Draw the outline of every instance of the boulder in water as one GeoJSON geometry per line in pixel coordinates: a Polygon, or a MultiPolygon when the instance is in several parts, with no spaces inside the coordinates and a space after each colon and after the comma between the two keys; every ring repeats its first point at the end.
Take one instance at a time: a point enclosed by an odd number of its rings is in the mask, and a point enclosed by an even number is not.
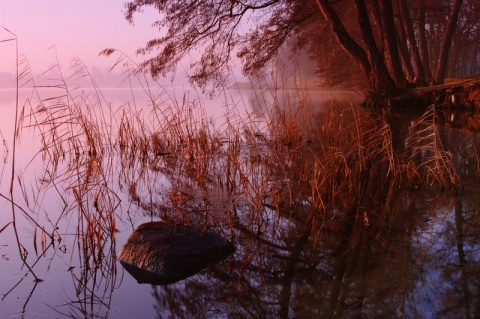
{"type": "Polygon", "coordinates": [[[118,255],[118,259],[126,270],[140,283],[147,283],[161,285],[173,283],[191,276],[212,264],[223,260],[234,252],[234,246],[221,236],[209,230],[183,225],[159,221],[161,222],[151,222],[140,225],[130,236],[118,255]]]}

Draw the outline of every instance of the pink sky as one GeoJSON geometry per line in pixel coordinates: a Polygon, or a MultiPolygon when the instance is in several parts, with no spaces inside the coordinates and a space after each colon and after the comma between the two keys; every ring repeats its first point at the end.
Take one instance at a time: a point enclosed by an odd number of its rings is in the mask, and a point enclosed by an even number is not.
{"type": "MultiPolygon", "coordinates": [[[[117,48],[136,60],[141,61],[142,57],[135,57],[135,50],[144,45],[148,40],[158,36],[158,31],[150,26],[159,15],[153,10],[148,10],[141,14],[136,15],[135,25],[131,25],[125,20],[123,12],[125,0],[32,0],[1,0],[0,5],[0,41],[7,39],[12,37],[2,28],[7,28],[18,36],[19,52],[27,57],[33,72],[41,72],[56,62],[54,50],[48,50],[52,45],[56,46],[59,61],[61,65],[68,65],[73,57],[79,57],[85,64],[102,68],[109,66],[114,62],[112,58],[98,57],[98,53],[105,48],[117,48]]],[[[15,68],[15,47],[13,42],[0,43],[0,72],[13,72],[15,68]]]]}

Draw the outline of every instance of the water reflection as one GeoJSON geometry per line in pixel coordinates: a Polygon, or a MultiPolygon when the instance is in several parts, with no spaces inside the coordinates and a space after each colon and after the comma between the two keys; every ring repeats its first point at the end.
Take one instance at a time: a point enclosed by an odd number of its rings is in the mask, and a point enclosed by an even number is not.
{"type": "Polygon", "coordinates": [[[291,318],[412,317],[417,318],[437,317],[473,318],[478,317],[478,261],[476,257],[478,226],[472,223],[465,227],[460,198],[452,211],[439,212],[439,216],[429,220],[426,215],[434,215],[436,207],[416,207],[414,199],[404,210],[400,209],[387,236],[362,231],[358,238],[345,237],[330,249],[326,247],[330,238],[325,234],[326,240],[313,240],[308,229],[287,232],[279,239],[260,237],[240,227],[237,239],[238,254],[222,264],[213,266],[207,271],[179,284],[168,286],[152,286],[152,294],[156,301],[155,308],[159,317],[184,318],[208,318],[224,315],[234,318],[263,318],[268,317],[291,318]]]}
{"type": "MultiPolygon", "coordinates": [[[[353,201],[340,211],[338,206],[330,211],[331,215],[319,217],[312,210],[313,199],[305,195],[305,186],[300,183],[288,188],[289,196],[300,200],[288,201],[284,198],[274,201],[275,196],[287,196],[276,188],[272,180],[268,180],[273,189],[262,203],[262,216],[255,220],[249,218],[254,200],[243,202],[235,191],[226,192],[213,203],[191,184],[176,184],[176,193],[188,194],[180,201],[170,198],[173,207],[182,207],[181,216],[194,223],[212,222],[231,235],[237,249],[234,256],[183,282],[165,287],[152,286],[152,294],[156,300],[155,308],[159,317],[204,318],[227,315],[234,318],[353,318],[357,317],[472,318],[479,316],[478,293],[478,198],[478,176],[476,150],[477,136],[467,133],[428,125],[428,114],[420,126],[406,125],[408,136],[417,136],[415,145],[412,140],[405,142],[406,171],[410,165],[408,161],[419,161],[416,172],[407,172],[402,177],[408,180],[407,187],[391,190],[386,184],[396,182],[388,177],[388,165],[383,161],[373,163],[376,173],[383,172],[388,179],[383,180],[376,175],[374,180],[361,180],[363,195],[349,194],[353,201]],[[218,206],[231,214],[233,221],[229,223],[215,219],[218,206]],[[458,170],[445,165],[447,157],[454,158],[458,170]],[[196,214],[206,209],[212,214],[196,214]],[[433,169],[441,169],[444,175],[440,175],[433,169]],[[427,183],[410,186],[423,180],[427,183]]],[[[291,158],[287,167],[299,174],[291,158]]],[[[264,165],[266,160],[259,157],[253,165],[264,165]]],[[[161,218],[177,218],[170,214],[164,214],[161,218]]],[[[260,171],[254,177],[264,181],[260,171]]],[[[275,172],[270,163],[269,173],[275,172]]]]}
{"type": "MultiPolygon", "coordinates": [[[[430,109],[420,117],[412,117],[400,124],[401,119],[395,118],[396,127],[382,117],[349,105],[327,107],[312,111],[302,95],[281,99],[282,103],[292,103],[291,109],[278,105],[247,118],[228,117],[219,132],[213,129],[197,104],[188,102],[180,108],[162,108],[150,100],[160,116],[147,119],[135,110],[110,110],[119,116],[106,122],[98,106],[57,104],[33,114],[45,116],[41,126],[46,135],[38,193],[25,195],[25,215],[47,206],[40,198],[48,190],[54,193],[50,212],[35,219],[45,228],[26,225],[35,230],[22,236],[20,247],[29,252],[28,261],[47,280],[30,285],[20,312],[26,317],[37,309],[54,316],[120,318],[135,315],[181,318],[259,318],[444,317],[473,318],[480,317],[478,255],[479,212],[478,157],[479,137],[475,134],[435,126],[435,109],[430,109]],[[140,223],[161,220],[213,229],[235,244],[236,254],[194,276],[168,286],[151,286],[146,293],[117,265],[116,254],[128,236],[140,223]],[[59,276],[61,296],[47,293],[55,279],[59,276]],[[56,121],[55,112],[62,112],[61,122],[56,121]],[[65,142],[57,137],[69,136],[65,142]],[[27,201],[36,197],[34,205],[27,201]]],[[[3,300],[11,300],[20,284],[14,283],[6,289],[3,300]]],[[[1,235],[2,240],[13,235],[8,227],[1,235]]],[[[17,261],[11,273],[23,268],[17,261]]]]}

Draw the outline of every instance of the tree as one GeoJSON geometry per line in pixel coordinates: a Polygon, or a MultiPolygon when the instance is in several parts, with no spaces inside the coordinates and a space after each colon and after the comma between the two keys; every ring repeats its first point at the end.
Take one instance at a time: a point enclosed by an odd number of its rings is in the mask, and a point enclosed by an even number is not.
{"type": "MultiPolygon", "coordinates": [[[[399,28],[404,27],[409,41],[412,54],[415,63],[417,75],[424,79],[425,73],[422,67],[423,64],[416,48],[416,41],[412,32],[413,28],[409,15],[406,0],[398,0],[401,22],[395,27],[392,0],[381,0],[380,4],[382,19],[381,24],[387,45],[387,50],[391,59],[387,61],[390,71],[389,75],[386,73],[383,61],[386,58],[378,55],[378,42],[373,39],[372,25],[370,21],[369,14],[365,0],[354,0],[357,10],[357,18],[362,32],[363,48],[367,54],[371,75],[366,74],[369,77],[370,91],[379,94],[390,94],[405,87],[407,82],[401,70],[403,67],[401,61],[398,57],[398,52],[402,49],[395,43],[398,37],[399,28]],[[392,76],[395,82],[392,86],[392,76]]],[[[448,59],[448,54],[457,22],[460,10],[463,0],[455,0],[453,7],[451,11],[440,51],[436,74],[434,79],[436,83],[443,83],[446,72],[448,59]]],[[[338,28],[339,20],[329,0],[315,0],[318,6],[334,32],[345,41],[339,41],[343,48],[355,59],[362,64],[366,64],[360,54],[356,53],[351,50],[355,42],[352,37],[346,35],[344,29],[338,28]]]]}
{"type": "Polygon", "coordinates": [[[435,76],[435,83],[443,83],[446,73],[448,60],[448,56],[450,47],[453,37],[457,23],[460,9],[464,0],[455,0],[449,18],[448,23],[442,43],[440,50],[439,61],[437,66],[437,70],[435,76]]]}
{"type": "Polygon", "coordinates": [[[306,0],[302,1],[274,0],[216,0],[198,1],[136,0],[126,4],[125,18],[133,23],[133,15],[146,6],[153,6],[160,14],[160,20],[154,24],[164,35],[147,43],[138,53],[143,54],[158,53],[141,64],[154,76],[162,75],[173,70],[181,59],[193,50],[201,50],[201,57],[192,64],[193,73],[191,80],[204,87],[209,81],[219,86],[225,83],[225,74],[230,70],[233,54],[237,55],[242,61],[243,71],[247,74],[255,73],[273,59],[282,47],[289,46],[293,53],[306,48],[320,61],[334,51],[324,52],[318,45],[325,37],[334,37],[336,45],[344,51],[352,63],[364,74],[366,92],[377,95],[392,95],[415,81],[412,77],[423,79],[416,84],[431,82],[431,59],[435,60],[435,82],[442,83],[448,69],[448,55],[459,19],[463,2],[472,3],[476,0],[453,0],[381,0],[377,2],[362,0],[306,0]],[[434,22],[430,17],[432,13],[436,17],[434,22]]]}
{"type": "Polygon", "coordinates": [[[479,54],[478,49],[480,41],[480,2],[476,1],[465,1],[462,7],[457,26],[455,30],[449,55],[449,60],[447,73],[447,77],[464,77],[477,74],[478,70],[479,54]]]}

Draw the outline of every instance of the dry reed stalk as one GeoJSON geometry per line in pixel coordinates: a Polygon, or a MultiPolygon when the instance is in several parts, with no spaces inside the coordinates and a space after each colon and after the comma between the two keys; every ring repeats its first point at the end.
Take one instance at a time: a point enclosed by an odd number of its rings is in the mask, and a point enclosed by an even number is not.
{"type": "MultiPolygon", "coordinates": [[[[418,122],[407,141],[406,154],[397,154],[393,148],[390,128],[383,118],[351,105],[323,104],[321,110],[315,111],[307,93],[301,90],[292,91],[274,80],[270,89],[262,87],[253,91],[256,104],[262,106],[262,113],[253,111],[243,115],[240,106],[233,104],[226,109],[224,123],[219,130],[206,115],[205,107],[185,93],[181,100],[168,100],[169,96],[155,96],[147,81],[143,88],[148,97],[150,110],[126,105],[114,111],[103,97],[93,81],[94,94],[75,94],[61,77],[58,86],[63,92],[54,98],[42,99],[37,89],[38,104],[32,104],[23,116],[24,128],[30,128],[39,134],[42,144],[40,155],[45,167],[44,182],[37,187],[45,191],[49,187],[55,189],[66,208],[59,218],[71,218],[76,221],[76,242],[85,274],[78,282],[80,292],[91,279],[95,283],[96,273],[87,271],[94,268],[105,278],[111,278],[112,264],[107,262],[114,254],[116,224],[123,221],[119,209],[123,197],[129,200],[120,207],[128,212],[132,206],[146,215],[169,220],[208,225],[229,230],[231,238],[238,235],[239,229],[283,242],[285,237],[311,235],[317,240],[336,234],[345,233],[353,241],[356,235],[380,233],[393,221],[393,210],[415,179],[434,189],[451,186],[457,179],[451,155],[442,148],[431,110],[418,122]]],[[[83,64],[76,60],[74,64],[74,75],[92,78],[83,64]]],[[[24,201],[29,206],[28,188],[21,183],[24,201]]],[[[133,67],[127,67],[127,80],[137,74],[133,67]]],[[[38,225],[34,230],[35,236],[37,228],[47,235],[46,227],[38,225]]],[[[40,197],[35,197],[33,205],[40,205],[40,197]]],[[[60,221],[55,220],[50,223],[52,227],[60,221]]],[[[120,54],[119,62],[127,58],[120,54]]],[[[41,239],[42,251],[46,242],[41,239]]]]}
{"type": "Polygon", "coordinates": [[[425,186],[435,189],[450,189],[458,183],[459,179],[455,169],[451,153],[445,150],[441,141],[438,130],[435,124],[435,104],[428,108],[423,116],[412,128],[412,133],[407,137],[406,142],[407,146],[405,155],[407,160],[415,163],[415,175],[419,175],[425,186]]]}

